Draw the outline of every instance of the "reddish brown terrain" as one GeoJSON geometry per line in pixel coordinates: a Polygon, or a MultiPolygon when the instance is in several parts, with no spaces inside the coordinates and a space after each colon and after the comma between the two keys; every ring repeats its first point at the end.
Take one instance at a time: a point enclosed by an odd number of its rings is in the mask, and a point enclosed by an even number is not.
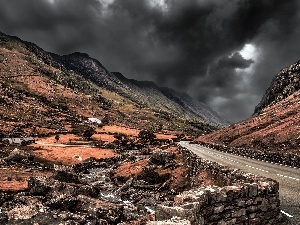
{"type": "Polygon", "coordinates": [[[17,191],[26,190],[28,187],[28,183],[27,181],[29,177],[45,176],[48,177],[52,175],[52,173],[50,172],[45,172],[37,170],[31,169],[24,170],[23,168],[19,168],[14,166],[10,166],[8,167],[4,167],[0,168],[0,191],[17,191]]]}
{"type": "Polygon", "coordinates": [[[111,125],[118,125],[140,129],[150,129],[159,131],[166,130],[180,130],[193,135],[206,132],[224,125],[221,118],[214,112],[205,108],[206,106],[197,102],[186,96],[168,89],[161,89],[152,82],[140,82],[128,80],[124,77],[120,79],[109,72],[97,61],[84,54],[76,53],[69,56],[58,56],[44,51],[33,44],[22,41],[16,38],[0,34],[0,76],[1,80],[0,87],[0,127],[2,131],[7,133],[20,128],[28,133],[39,135],[46,135],[50,133],[58,133],[62,131],[71,131],[76,123],[81,123],[89,117],[96,117],[111,125]]]}
{"type": "Polygon", "coordinates": [[[115,126],[105,126],[92,136],[91,140],[83,140],[82,137],[71,134],[60,135],[59,141],[53,136],[37,139],[35,144],[27,146],[10,146],[1,149],[0,182],[0,194],[4,202],[9,201],[12,207],[6,207],[2,204],[2,209],[5,213],[0,216],[1,221],[8,221],[12,222],[17,221],[27,221],[43,223],[51,221],[90,221],[91,215],[86,214],[84,205],[90,205],[108,216],[100,216],[105,220],[117,225],[117,221],[122,221],[126,224],[143,224],[147,221],[155,219],[151,213],[155,204],[162,201],[171,200],[177,194],[192,187],[191,183],[199,185],[211,185],[215,182],[210,173],[203,169],[197,176],[191,177],[192,171],[186,165],[176,145],[166,143],[175,136],[165,134],[155,140],[158,144],[142,144],[137,132],[138,130],[115,126]],[[74,203],[70,204],[74,195],[81,203],[75,213],[81,213],[82,219],[67,216],[69,211],[74,211],[74,203]],[[19,196],[11,197],[17,193],[23,193],[27,202],[32,200],[41,207],[40,211],[27,203],[18,204],[19,196]],[[119,142],[112,134],[119,134],[120,130],[130,138],[134,138],[136,142],[119,142]],[[45,209],[41,200],[32,196],[45,194],[47,210],[45,209]],[[110,140],[101,138],[101,146],[98,147],[94,145],[98,141],[97,137],[112,137],[110,140]],[[128,205],[129,209],[124,211],[120,209],[123,204],[128,205]],[[150,207],[151,211],[146,212],[144,207],[150,207]],[[139,208],[132,208],[134,203],[139,208]],[[160,149],[164,143],[164,150],[160,149]],[[109,149],[107,145],[114,148],[109,149]],[[56,202],[53,206],[52,201],[56,202]]]}
{"type": "Polygon", "coordinates": [[[184,94],[165,88],[160,88],[153,83],[130,80],[118,73],[111,73],[96,60],[85,54],[77,53],[66,56],[60,56],[46,52],[34,44],[0,33],[0,188],[0,224],[120,224],[141,224],[153,217],[152,213],[155,205],[160,202],[171,199],[181,191],[191,188],[191,178],[199,185],[213,184],[213,180],[204,169],[194,178],[190,169],[184,164],[182,156],[173,142],[177,140],[185,140],[199,134],[206,133],[225,124],[224,120],[203,104],[184,94]],[[36,143],[24,145],[5,143],[1,138],[7,138],[18,133],[34,137],[36,143]],[[100,119],[102,124],[94,124],[87,122],[90,117],[100,119]]]}
{"type": "MultiPolygon", "coordinates": [[[[56,140],[54,135],[46,137],[38,138],[36,139],[36,143],[29,146],[29,152],[40,161],[47,162],[51,164],[74,165],[82,162],[90,158],[101,159],[117,157],[119,154],[112,149],[106,148],[104,144],[103,147],[95,147],[92,142],[99,141],[107,144],[111,144],[115,141],[114,134],[121,133],[136,139],[140,130],[118,126],[109,126],[107,125],[101,128],[98,128],[96,133],[92,136],[91,141],[85,141],[82,137],[72,134],[61,134],[59,140],[56,140]]],[[[29,169],[25,170],[15,165],[13,166],[0,168],[1,179],[0,190],[23,190],[27,188],[27,179],[32,176],[51,176],[52,172],[43,172],[29,169]]],[[[126,163],[117,170],[117,175],[121,170],[120,175],[121,176],[129,177],[136,174],[136,171],[131,169],[134,168],[139,168],[139,172],[144,168],[145,164],[136,167],[134,163],[126,163]],[[129,170],[123,169],[127,167],[131,168],[129,170]],[[121,175],[124,173],[128,175],[121,175]]],[[[176,138],[176,136],[171,134],[158,134],[157,139],[162,141],[176,138]]],[[[3,150],[8,153],[12,151],[12,150],[3,150]]],[[[177,169],[174,173],[178,173],[177,169]]],[[[138,162],[139,165],[142,162],[138,162]]]]}
{"type": "MultiPolygon", "coordinates": [[[[150,82],[141,82],[130,80],[117,73],[110,73],[97,61],[84,54],[76,53],[66,56],[60,56],[46,52],[34,45],[0,33],[0,119],[1,139],[17,132],[35,137],[35,144],[23,145],[0,143],[0,224],[59,224],[64,223],[71,224],[145,224],[146,220],[153,219],[153,211],[156,205],[164,202],[173,201],[175,195],[190,188],[221,183],[210,166],[201,167],[200,160],[195,160],[195,156],[185,155],[173,141],[188,140],[201,134],[205,134],[227,124],[217,114],[186,95],[166,88],[161,88],[150,82]],[[86,122],[89,117],[101,119],[101,124],[93,124],[86,122]]],[[[290,144],[288,138],[298,140],[298,93],[294,92],[294,96],[263,109],[258,115],[240,124],[232,126],[200,138],[201,141],[243,147],[265,148],[275,145],[277,150],[284,150],[298,154],[297,142],[290,144]],[[268,146],[266,140],[274,143],[268,146]],[[292,129],[294,136],[289,136],[292,129]]]]}

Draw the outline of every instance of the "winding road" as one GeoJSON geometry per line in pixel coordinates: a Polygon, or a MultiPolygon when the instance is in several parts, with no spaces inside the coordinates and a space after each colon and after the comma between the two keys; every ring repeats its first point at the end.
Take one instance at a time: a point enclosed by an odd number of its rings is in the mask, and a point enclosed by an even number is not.
{"type": "Polygon", "coordinates": [[[190,150],[200,157],[207,160],[216,162],[222,165],[240,169],[248,173],[251,173],[271,178],[278,181],[280,186],[280,191],[281,210],[282,214],[284,214],[288,221],[287,224],[298,225],[300,224],[300,168],[293,168],[268,162],[243,157],[222,152],[205,147],[195,144],[191,144],[188,142],[182,142],[178,143],[183,147],[184,147],[190,150]]]}

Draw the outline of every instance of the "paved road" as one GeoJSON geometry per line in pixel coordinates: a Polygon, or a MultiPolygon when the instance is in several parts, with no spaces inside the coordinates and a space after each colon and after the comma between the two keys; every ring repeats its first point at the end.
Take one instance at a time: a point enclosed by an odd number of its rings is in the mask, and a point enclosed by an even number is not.
{"type": "Polygon", "coordinates": [[[194,144],[189,144],[189,142],[180,142],[179,144],[184,147],[192,151],[200,157],[205,159],[219,163],[223,165],[232,167],[240,169],[246,172],[255,174],[271,178],[278,181],[280,186],[280,196],[282,213],[288,218],[289,224],[296,225],[300,225],[300,169],[296,168],[292,168],[276,164],[252,159],[221,152],[209,148],[194,144]]]}

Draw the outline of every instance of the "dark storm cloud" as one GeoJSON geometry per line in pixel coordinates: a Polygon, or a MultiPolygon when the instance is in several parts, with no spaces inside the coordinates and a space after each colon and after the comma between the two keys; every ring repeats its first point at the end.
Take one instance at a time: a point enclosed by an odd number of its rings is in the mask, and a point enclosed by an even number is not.
{"type": "Polygon", "coordinates": [[[232,68],[235,69],[235,68],[242,69],[248,68],[254,61],[251,59],[247,60],[243,58],[241,54],[237,52],[238,53],[235,53],[231,56],[229,56],[225,57],[218,61],[218,67],[232,68]]]}
{"type": "MultiPolygon", "coordinates": [[[[242,74],[236,71],[236,69],[244,69],[249,67],[254,61],[250,59],[248,61],[242,57],[240,53],[236,53],[231,56],[225,56],[220,59],[215,63],[211,65],[208,72],[208,76],[203,78],[202,83],[204,87],[209,88],[212,92],[214,88],[215,89],[223,89],[221,90],[228,89],[224,93],[223,97],[228,96],[235,95],[236,88],[233,87],[237,83],[241,84],[242,74]]],[[[213,98],[216,96],[209,96],[208,97],[213,98]]]]}
{"type": "Polygon", "coordinates": [[[168,86],[186,92],[208,104],[231,121],[235,121],[249,116],[273,77],[283,66],[288,65],[299,58],[299,1],[295,0],[286,1],[268,0],[166,0],[164,8],[154,7],[150,0],[116,0],[109,4],[104,4],[104,0],[0,0],[0,30],[4,32],[38,44],[46,50],[62,54],[66,54],[77,51],[85,52],[96,58],[112,71],[120,71],[127,77],[143,80],[152,80],[163,86],[168,86]],[[238,52],[247,43],[253,43],[259,51],[259,58],[251,60],[244,59],[238,52]],[[251,73],[245,69],[252,67],[251,73]]]}
{"type": "Polygon", "coordinates": [[[242,70],[248,68],[255,62],[251,59],[244,59],[240,53],[235,53],[230,56],[225,56],[219,59],[215,62],[211,64],[209,68],[205,77],[201,78],[198,84],[201,87],[198,93],[204,93],[199,95],[198,99],[203,102],[206,102],[216,110],[222,113],[225,118],[238,118],[243,115],[252,111],[252,105],[249,109],[249,102],[253,103],[253,99],[245,93],[248,93],[247,86],[247,80],[249,75],[242,70]],[[211,93],[209,95],[205,95],[205,93],[211,93]]]}

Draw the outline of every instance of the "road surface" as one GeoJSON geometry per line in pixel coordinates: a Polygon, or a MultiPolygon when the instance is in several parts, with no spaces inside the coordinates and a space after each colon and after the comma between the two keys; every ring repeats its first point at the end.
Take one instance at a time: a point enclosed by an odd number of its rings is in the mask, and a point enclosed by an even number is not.
{"type": "Polygon", "coordinates": [[[193,152],[201,158],[216,162],[222,165],[240,169],[248,173],[251,173],[271,178],[278,181],[280,186],[280,194],[281,208],[282,212],[288,220],[287,224],[300,225],[300,168],[293,168],[267,162],[252,159],[234,155],[222,152],[205,147],[195,144],[189,144],[189,142],[180,142],[179,144],[184,147],[185,147],[193,152]]]}

